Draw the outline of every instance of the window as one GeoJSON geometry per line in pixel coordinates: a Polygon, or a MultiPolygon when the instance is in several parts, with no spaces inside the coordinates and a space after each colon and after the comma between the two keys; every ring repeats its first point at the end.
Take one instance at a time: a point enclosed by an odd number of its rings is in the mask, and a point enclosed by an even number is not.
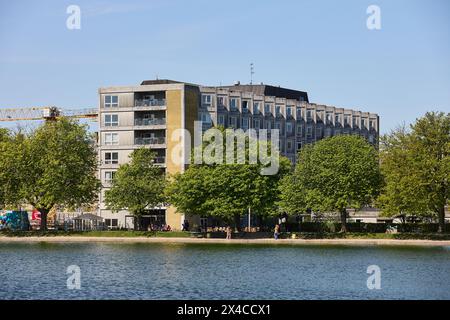
{"type": "Polygon", "coordinates": [[[349,116],[348,115],[344,115],[344,125],[347,126],[349,125],[349,116]]]}
{"type": "Polygon", "coordinates": [[[311,121],[312,121],[312,110],[307,110],[306,113],[306,117],[308,122],[311,121]]]}
{"type": "Polygon", "coordinates": [[[340,117],[337,113],[335,116],[335,125],[339,125],[340,123],[340,119],[339,121],[340,117]]]}
{"type": "Polygon", "coordinates": [[[270,114],[271,112],[271,105],[269,104],[265,104],[264,109],[264,113],[266,114],[270,114]]]}
{"type": "Polygon", "coordinates": [[[301,108],[297,108],[296,113],[297,111],[297,119],[301,119],[302,115],[301,108]]]}
{"type": "Polygon", "coordinates": [[[232,111],[236,111],[237,109],[237,99],[235,98],[231,98],[230,101],[230,110],[232,111]]]}
{"type": "Polygon", "coordinates": [[[218,115],[218,125],[224,126],[225,124],[225,116],[223,115],[218,115]]]}
{"type": "Polygon", "coordinates": [[[207,95],[205,94],[203,95],[202,96],[202,103],[205,104],[209,104],[210,106],[211,102],[211,95],[207,95]]]}
{"type": "Polygon", "coordinates": [[[211,117],[209,113],[203,112],[205,113],[201,113],[201,121],[206,124],[211,124],[211,117]]]}
{"type": "Polygon", "coordinates": [[[326,115],[326,122],[327,124],[331,124],[332,122],[332,114],[331,112],[327,112],[326,115]]]}
{"type": "Polygon", "coordinates": [[[352,125],[353,127],[357,127],[357,119],[354,115],[352,118],[352,125]]]}
{"type": "Polygon", "coordinates": [[[302,125],[297,125],[297,133],[299,136],[303,136],[303,134],[302,125]]]}
{"type": "Polygon", "coordinates": [[[288,134],[292,133],[292,123],[288,122],[286,124],[286,131],[288,134]]]}
{"type": "Polygon", "coordinates": [[[373,120],[369,120],[369,128],[370,130],[374,129],[374,121],[373,120]]]}
{"type": "Polygon", "coordinates": [[[223,106],[221,107],[225,106],[225,101],[226,101],[224,96],[221,96],[217,97],[217,102],[218,106],[223,106]]]}
{"type": "Polygon", "coordinates": [[[116,95],[107,95],[105,96],[104,107],[107,108],[118,107],[118,96],[116,95]]]}
{"type": "Polygon", "coordinates": [[[105,171],[104,174],[105,172],[104,178],[105,182],[110,183],[114,180],[116,171],[105,171]]]}
{"type": "Polygon", "coordinates": [[[118,219],[105,219],[105,225],[109,228],[117,228],[118,226],[118,219]]]}
{"type": "Polygon", "coordinates": [[[236,117],[229,117],[229,126],[233,128],[237,128],[237,121],[236,117]]]}
{"type": "Polygon", "coordinates": [[[104,117],[104,125],[107,126],[118,126],[119,124],[118,118],[118,114],[105,114],[104,117]]]}
{"type": "Polygon", "coordinates": [[[322,121],[323,119],[323,111],[317,111],[316,114],[316,120],[318,121],[322,121]]]}
{"type": "Polygon", "coordinates": [[[105,152],[105,156],[104,163],[107,164],[118,164],[118,152],[105,152]]]}
{"type": "Polygon", "coordinates": [[[276,117],[277,117],[281,116],[281,106],[277,106],[275,107],[275,111],[276,117]]]}
{"type": "Polygon", "coordinates": [[[260,120],[258,119],[254,119],[254,128],[256,129],[260,129],[260,120]]]}
{"type": "Polygon", "coordinates": [[[287,150],[290,151],[292,150],[292,141],[288,140],[287,143],[287,150]]]}
{"type": "Polygon", "coordinates": [[[105,145],[117,145],[118,143],[118,133],[105,133],[105,145]]]}
{"type": "Polygon", "coordinates": [[[245,130],[246,129],[248,129],[249,125],[249,118],[245,117],[246,118],[242,118],[241,121],[241,128],[245,130]]]}
{"type": "Polygon", "coordinates": [[[243,100],[242,103],[242,111],[243,113],[247,113],[248,112],[248,108],[249,102],[245,100],[243,100]]]}
{"type": "Polygon", "coordinates": [[[291,108],[290,106],[286,108],[286,113],[287,117],[292,117],[292,106],[291,108]]]}
{"type": "Polygon", "coordinates": [[[366,119],[361,119],[361,128],[366,128],[366,119]]]}
{"type": "Polygon", "coordinates": [[[253,107],[253,114],[259,114],[260,110],[259,112],[259,102],[254,102],[253,107]]]}
{"type": "Polygon", "coordinates": [[[312,138],[312,127],[310,126],[309,125],[306,129],[306,137],[310,139],[312,138]]]}

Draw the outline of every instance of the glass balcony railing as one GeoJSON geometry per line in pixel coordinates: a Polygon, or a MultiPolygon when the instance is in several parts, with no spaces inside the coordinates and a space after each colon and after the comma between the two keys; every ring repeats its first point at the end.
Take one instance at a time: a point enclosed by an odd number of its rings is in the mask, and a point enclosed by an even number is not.
{"type": "Polygon", "coordinates": [[[135,105],[136,107],[161,106],[165,106],[166,104],[166,99],[137,99],[139,100],[135,100],[135,105]]]}
{"type": "Polygon", "coordinates": [[[161,144],[165,144],[165,137],[137,137],[139,138],[135,138],[135,144],[138,145],[144,145],[161,144]]]}
{"type": "Polygon", "coordinates": [[[165,125],[166,123],[166,119],[164,118],[156,118],[150,119],[142,118],[138,118],[136,119],[135,120],[135,125],[138,126],[142,126],[161,125],[165,125]]]}

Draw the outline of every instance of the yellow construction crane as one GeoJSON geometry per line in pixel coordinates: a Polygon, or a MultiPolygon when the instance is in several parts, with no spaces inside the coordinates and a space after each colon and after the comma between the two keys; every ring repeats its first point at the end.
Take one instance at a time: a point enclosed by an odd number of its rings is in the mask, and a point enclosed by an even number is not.
{"type": "Polygon", "coordinates": [[[98,112],[97,108],[69,109],[61,109],[54,106],[45,106],[43,107],[36,107],[14,108],[0,108],[0,121],[9,121],[32,120],[55,120],[61,117],[82,118],[86,118],[97,122],[98,112]]]}

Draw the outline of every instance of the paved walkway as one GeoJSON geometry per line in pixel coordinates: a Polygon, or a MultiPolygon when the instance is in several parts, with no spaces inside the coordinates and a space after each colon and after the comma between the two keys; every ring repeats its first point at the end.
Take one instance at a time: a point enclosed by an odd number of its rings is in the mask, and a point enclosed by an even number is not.
{"type": "Polygon", "coordinates": [[[109,243],[176,243],[199,244],[257,244],[280,245],[336,245],[367,246],[375,245],[384,246],[450,246],[450,240],[407,240],[385,239],[281,239],[277,240],[271,239],[234,239],[230,240],[222,239],[194,238],[175,238],[153,237],[96,237],[74,236],[24,237],[12,237],[0,236],[0,243],[34,243],[38,242],[59,243],[84,243],[88,242],[109,243]]]}

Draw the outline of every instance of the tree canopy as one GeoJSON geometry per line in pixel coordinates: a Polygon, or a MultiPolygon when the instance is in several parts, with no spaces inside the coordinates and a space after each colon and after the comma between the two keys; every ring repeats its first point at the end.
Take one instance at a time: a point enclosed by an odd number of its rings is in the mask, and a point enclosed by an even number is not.
{"type": "Polygon", "coordinates": [[[404,214],[425,215],[433,214],[439,218],[439,232],[444,232],[445,214],[445,207],[448,203],[450,192],[449,184],[450,178],[450,113],[429,112],[412,124],[409,131],[402,127],[382,138],[381,161],[381,167],[385,182],[382,193],[379,199],[379,205],[386,215],[404,214]]]}
{"type": "MultiPolygon", "coordinates": [[[[120,166],[115,175],[110,189],[105,192],[105,202],[108,208],[114,211],[118,211],[122,209],[127,209],[137,218],[141,216],[146,210],[164,204],[165,200],[164,192],[166,184],[165,175],[162,168],[154,164],[154,153],[149,149],[143,147],[132,152],[130,156],[131,161],[120,166]]],[[[139,229],[139,219],[136,219],[137,224],[134,226],[139,229]]]]}
{"type": "Polygon", "coordinates": [[[342,135],[324,139],[302,149],[295,170],[292,175],[284,178],[280,186],[281,195],[279,204],[281,209],[289,213],[293,213],[309,209],[319,212],[339,212],[341,216],[342,231],[346,231],[347,208],[358,208],[371,203],[378,194],[381,181],[377,152],[374,147],[360,137],[352,135],[342,135]]]}

